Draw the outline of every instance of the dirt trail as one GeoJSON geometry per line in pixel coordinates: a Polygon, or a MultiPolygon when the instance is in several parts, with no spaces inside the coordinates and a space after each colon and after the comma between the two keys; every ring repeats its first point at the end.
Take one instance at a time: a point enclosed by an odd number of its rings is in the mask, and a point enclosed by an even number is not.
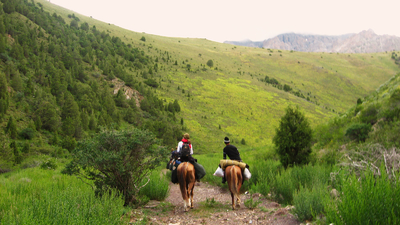
{"type": "Polygon", "coordinates": [[[179,189],[179,185],[170,183],[170,193],[164,203],[169,204],[169,208],[161,207],[159,202],[152,201],[139,212],[137,210],[131,220],[132,223],[138,222],[143,219],[143,213],[146,214],[146,224],[168,224],[172,225],[195,224],[263,224],[286,225],[297,225],[301,223],[289,212],[290,207],[282,208],[278,203],[265,199],[259,194],[254,194],[253,199],[261,202],[256,209],[251,210],[244,205],[245,200],[250,199],[250,195],[246,193],[241,194],[240,197],[242,202],[239,209],[233,211],[231,207],[231,196],[227,187],[217,187],[204,182],[196,183],[194,190],[194,208],[188,212],[184,212],[183,207],[183,200],[179,189]],[[140,214],[142,217],[138,216],[140,214]]]}

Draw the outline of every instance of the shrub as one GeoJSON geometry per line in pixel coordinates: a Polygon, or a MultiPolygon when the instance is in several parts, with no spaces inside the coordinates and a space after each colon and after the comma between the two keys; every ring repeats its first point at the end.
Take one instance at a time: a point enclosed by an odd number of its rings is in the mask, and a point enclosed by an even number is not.
{"type": "Polygon", "coordinates": [[[252,209],[258,208],[256,207],[262,202],[259,200],[254,200],[252,191],[250,191],[250,198],[246,200],[245,200],[244,204],[247,208],[252,209]]]}
{"type": "Polygon", "coordinates": [[[281,174],[276,176],[276,178],[273,189],[272,194],[273,199],[277,200],[280,203],[286,205],[291,204],[293,199],[293,193],[295,190],[295,185],[292,180],[290,174],[290,168],[289,171],[287,171],[281,174]]]}
{"type": "MultiPolygon", "coordinates": [[[[344,181],[341,188],[342,196],[341,194],[338,200],[327,198],[324,199],[324,205],[327,224],[365,224],[373,222],[375,224],[398,224],[400,216],[400,206],[396,200],[400,198],[400,184],[397,182],[389,180],[387,174],[383,172],[381,176],[376,176],[367,169],[362,179],[354,175],[347,177],[341,177],[344,181]]],[[[381,171],[384,171],[384,167],[381,167],[381,171]]]]}
{"type": "Polygon", "coordinates": [[[363,142],[368,138],[368,133],[369,133],[371,129],[371,125],[370,124],[360,123],[362,124],[358,123],[356,124],[352,124],[346,131],[345,136],[347,136],[352,140],[354,140],[358,142],[360,141],[363,142]]]}
{"type": "Polygon", "coordinates": [[[322,200],[324,196],[328,195],[328,194],[324,185],[315,185],[311,189],[306,187],[300,186],[300,189],[294,193],[293,200],[294,210],[293,208],[292,213],[301,221],[310,220],[314,218],[318,215],[324,212],[324,204],[322,200]]]}
{"type": "Polygon", "coordinates": [[[360,120],[363,123],[368,123],[372,125],[376,123],[377,122],[377,118],[378,110],[379,106],[375,105],[370,105],[370,106],[365,109],[366,110],[361,111],[360,120]]]}
{"type": "Polygon", "coordinates": [[[20,137],[27,140],[31,140],[34,136],[34,130],[31,128],[26,128],[22,130],[21,130],[19,134],[20,137]]]}
{"type": "Polygon", "coordinates": [[[168,150],[164,147],[160,146],[160,141],[150,132],[137,129],[131,129],[133,130],[114,131],[105,130],[95,135],[89,139],[79,142],[78,146],[74,149],[71,161],[62,172],[64,173],[77,176],[86,179],[93,180],[96,187],[95,193],[100,196],[113,189],[117,189],[119,193],[123,195],[125,199],[125,205],[131,205],[136,206],[142,202],[142,198],[139,194],[140,189],[143,188],[142,181],[150,174],[153,169],[157,167],[164,157],[168,155],[168,150]]]}
{"type": "Polygon", "coordinates": [[[40,164],[40,168],[43,169],[53,170],[57,169],[57,164],[53,161],[55,160],[49,159],[45,161],[40,164]]]}

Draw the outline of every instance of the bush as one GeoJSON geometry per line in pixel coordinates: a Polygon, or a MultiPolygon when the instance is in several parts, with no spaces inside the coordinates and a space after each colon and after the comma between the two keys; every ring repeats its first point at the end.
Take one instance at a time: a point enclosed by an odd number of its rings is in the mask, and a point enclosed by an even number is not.
{"type": "Polygon", "coordinates": [[[34,130],[31,128],[27,128],[23,129],[21,132],[20,130],[19,136],[22,138],[27,140],[31,140],[34,136],[34,130]]]}
{"type": "Polygon", "coordinates": [[[53,170],[57,169],[57,164],[53,161],[55,160],[49,159],[41,163],[40,168],[43,169],[53,170]]]}
{"type": "Polygon", "coordinates": [[[356,124],[352,124],[346,131],[345,136],[347,136],[352,140],[354,140],[358,142],[360,141],[363,142],[368,138],[368,133],[369,133],[371,129],[371,125],[370,124],[360,123],[362,124],[358,123],[356,124]]]}
{"type": "Polygon", "coordinates": [[[372,125],[376,123],[377,122],[377,118],[378,110],[379,106],[375,105],[370,105],[370,106],[365,109],[366,110],[361,111],[360,120],[363,123],[368,123],[372,125]]]}
{"type": "Polygon", "coordinates": [[[276,181],[272,185],[272,195],[279,203],[286,204],[292,204],[293,198],[293,194],[297,191],[303,186],[310,187],[317,185],[321,186],[327,183],[330,179],[330,173],[333,169],[331,167],[324,165],[314,165],[316,166],[308,165],[303,166],[297,166],[293,167],[281,172],[280,174],[276,176],[276,181]]]}
{"type": "Polygon", "coordinates": [[[292,204],[293,196],[293,192],[296,190],[295,185],[292,179],[289,171],[288,171],[276,176],[276,181],[275,181],[272,193],[273,200],[274,199],[280,203],[285,205],[292,204]]]}
{"type": "Polygon", "coordinates": [[[250,198],[246,200],[245,200],[244,204],[247,208],[252,209],[258,208],[256,207],[262,202],[258,200],[254,200],[253,196],[253,192],[251,190],[250,192],[250,198]]]}
{"type": "Polygon", "coordinates": [[[300,189],[294,193],[293,200],[294,210],[293,208],[292,213],[301,221],[310,220],[314,218],[318,215],[324,213],[324,205],[322,200],[324,196],[327,196],[328,194],[324,185],[315,185],[311,189],[306,187],[300,186],[300,189]]]}
{"type": "MultiPolygon", "coordinates": [[[[372,222],[375,224],[399,224],[400,212],[400,206],[396,200],[400,198],[400,184],[397,182],[389,180],[387,174],[383,172],[381,176],[376,176],[367,169],[362,179],[354,175],[347,177],[341,177],[344,181],[342,182],[341,191],[343,194],[339,196],[339,200],[325,198],[324,205],[327,224],[367,224],[372,222]]],[[[381,167],[381,171],[385,171],[383,167],[381,167]]]]}
{"type": "Polygon", "coordinates": [[[93,180],[96,187],[95,193],[100,196],[108,192],[113,189],[124,195],[126,205],[138,206],[143,200],[139,193],[143,180],[148,177],[152,170],[159,166],[159,162],[168,155],[168,150],[164,147],[160,146],[160,141],[150,132],[137,129],[132,130],[112,131],[105,130],[95,135],[89,139],[81,141],[73,152],[71,161],[62,172],[85,179],[93,180]]]}
{"type": "Polygon", "coordinates": [[[257,193],[259,193],[265,196],[266,196],[270,193],[272,185],[274,184],[276,176],[281,167],[281,165],[278,161],[272,160],[267,160],[265,161],[255,160],[251,166],[250,171],[252,175],[251,179],[247,182],[244,183],[243,187],[246,188],[251,187],[249,188],[252,192],[257,193]]]}

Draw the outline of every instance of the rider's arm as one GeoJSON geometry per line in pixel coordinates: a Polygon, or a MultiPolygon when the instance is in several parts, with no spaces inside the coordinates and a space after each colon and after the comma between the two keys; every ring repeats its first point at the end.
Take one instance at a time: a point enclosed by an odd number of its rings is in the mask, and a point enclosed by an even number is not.
{"type": "Polygon", "coordinates": [[[182,143],[181,140],[178,144],[177,152],[179,153],[182,147],[182,143]]]}
{"type": "Polygon", "coordinates": [[[223,159],[226,159],[226,154],[227,153],[223,152],[223,159]]]}

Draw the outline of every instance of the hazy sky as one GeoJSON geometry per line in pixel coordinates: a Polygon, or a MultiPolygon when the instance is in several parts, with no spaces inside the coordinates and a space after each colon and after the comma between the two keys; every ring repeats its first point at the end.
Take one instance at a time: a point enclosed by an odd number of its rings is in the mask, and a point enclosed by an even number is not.
{"type": "Polygon", "coordinates": [[[282,33],[292,32],[305,34],[336,35],[351,33],[358,33],[364,30],[372,29],[378,35],[388,34],[400,37],[400,29],[399,25],[400,17],[398,0],[317,0],[244,0],[240,1],[232,0],[50,0],[50,2],[84,15],[134,31],[172,37],[206,38],[213,41],[222,42],[227,40],[236,41],[247,39],[254,41],[261,41],[275,36],[282,33]]]}

